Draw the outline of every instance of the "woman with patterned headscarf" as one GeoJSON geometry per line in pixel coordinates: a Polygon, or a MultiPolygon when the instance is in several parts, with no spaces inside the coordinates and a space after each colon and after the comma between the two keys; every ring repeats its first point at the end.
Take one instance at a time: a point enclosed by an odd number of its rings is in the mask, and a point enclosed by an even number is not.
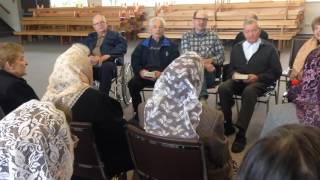
{"type": "Polygon", "coordinates": [[[314,50],[310,52],[306,59],[303,70],[302,78],[301,82],[297,85],[291,88],[288,93],[288,99],[293,103],[282,104],[277,106],[269,113],[265,124],[262,131],[261,136],[263,136],[273,129],[279,126],[286,124],[302,124],[310,126],[320,127],[320,46],[314,50]]]}
{"type": "Polygon", "coordinates": [[[126,171],[133,168],[125,134],[125,125],[126,121],[122,119],[123,115],[122,109],[120,103],[106,95],[90,87],[93,78],[92,67],[88,61],[89,49],[85,46],[81,44],[75,44],[56,59],[53,71],[49,78],[49,84],[46,92],[42,98],[42,100],[52,102],[58,107],[64,111],[69,119],[73,121],[91,122],[94,130],[95,140],[103,162],[105,166],[105,171],[108,176],[112,176],[123,171],[126,171]]]}
{"type": "Polygon", "coordinates": [[[70,180],[73,173],[73,163],[74,157],[73,155],[74,143],[71,137],[71,132],[63,112],[59,110],[50,102],[43,102],[36,100],[30,100],[17,108],[10,113],[0,121],[0,179],[5,180],[21,179],[32,180],[36,179],[49,180],[70,180]]]}
{"type": "Polygon", "coordinates": [[[202,86],[204,74],[201,59],[195,52],[187,52],[173,61],[163,72],[157,81],[154,88],[152,96],[145,104],[141,104],[138,109],[140,122],[145,131],[152,134],[171,138],[194,139],[203,141],[205,148],[208,152],[206,158],[209,179],[229,179],[231,170],[230,163],[230,156],[228,148],[227,140],[224,135],[223,120],[223,116],[221,112],[215,111],[200,103],[198,99],[202,86]]]}

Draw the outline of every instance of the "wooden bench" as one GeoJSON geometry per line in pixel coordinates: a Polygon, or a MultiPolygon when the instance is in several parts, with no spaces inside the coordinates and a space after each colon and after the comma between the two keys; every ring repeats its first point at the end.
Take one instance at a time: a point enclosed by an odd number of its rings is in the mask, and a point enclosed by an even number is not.
{"type": "MultiPolygon", "coordinates": [[[[53,31],[57,29],[58,26],[59,28],[58,29],[63,29],[66,31],[72,31],[72,29],[78,30],[82,30],[93,31],[92,24],[92,18],[85,18],[71,17],[65,18],[45,17],[29,17],[27,18],[23,18],[21,21],[22,28],[24,31],[35,30],[47,29],[48,28],[52,30],[53,31]]],[[[111,29],[116,30],[120,29],[120,23],[121,23],[119,19],[114,19],[108,18],[107,21],[108,25],[111,29]]]]}
{"type": "Polygon", "coordinates": [[[115,6],[113,7],[97,7],[75,8],[65,7],[67,8],[43,8],[29,9],[33,12],[33,17],[28,17],[22,18],[21,23],[22,27],[22,31],[14,33],[15,35],[19,36],[36,35],[45,35],[60,36],[60,41],[63,42],[63,37],[68,36],[70,37],[75,36],[81,36],[84,34],[81,32],[86,32],[85,35],[86,36],[88,32],[93,31],[92,22],[92,17],[96,14],[102,14],[106,16],[107,23],[109,28],[115,31],[128,32],[137,32],[141,30],[142,23],[136,23],[142,20],[142,16],[144,16],[144,10],[143,6],[128,6],[124,7],[120,6],[115,6]]]}
{"type": "Polygon", "coordinates": [[[56,36],[60,37],[60,44],[63,44],[64,42],[64,37],[68,37],[69,38],[69,42],[71,41],[71,37],[86,37],[91,32],[85,31],[76,31],[72,32],[60,31],[45,31],[36,30],[32,31],[26,31],[14,32],[14,36],[15,35],[20,37],[21,44],[23,41],[23,37],[26,36],[56,36]]]}
{"type": "MultiPolygon", "coordinates": [[[[227,3],[215,1],[215,3],[207,4],[189,4],[171,5],[155,6],[155,16],[163,17],[166,21],[165,31],[167,36],[173,38],[181,38],[182,33],[192,29],[193,25],[193,15],[196,10],[206,10],[209,16],[207,24],[207,29],[217,32],[218,36],[223,40],[234,39],[238,32],[242,31],[244,18],[250,13],[255,13],[258,17],[260,27],[268,32],[270,39],[279,41],[278,48],[282,48],[283,41],[291,40],[300,30],[300,26],[304,11],[304,1],[294,1],[289,0],[282,2],[277,1],[273,2],[260,2],[238,3],[227,3]]],[[[138,34],[139,38],[147,36],[142,34],[138,34]]],[[[145,22],[143,26],[147,27],[147,22],[145,22]]]]}
{"type": "MultiPolygon", "coordinates": [[[[281,32],[269,32],[269,39],[274,40],[290,40],[292,37],[296,35],[296,33],[294,32],[288,32],[285,34],[281,34],[281,32]]],[[[216,32],[216,33],[221,40],[234,40],[238,32],[216,32]]],[[[165,36],[171,39],[181,39],[184,32],[165,32],[165,36]]],[[[150,37],[150,33],[149,33],[143,32],[145,33],[138,33],[138,37],[141,38],[146,38],[150,37]]]]}

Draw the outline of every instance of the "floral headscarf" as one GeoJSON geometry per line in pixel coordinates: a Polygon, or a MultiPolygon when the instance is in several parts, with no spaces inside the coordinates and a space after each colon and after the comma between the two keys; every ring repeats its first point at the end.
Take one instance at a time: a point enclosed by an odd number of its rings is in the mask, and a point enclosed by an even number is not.
{"type": "Polygon", "coordinates": [[[73,162],[74,158],[73,151],[74,146],[71,137],[70,129],[67,123],[64,113],[56,109],[52,103],[48,102],[41,102],[37,100],[32,100],[23,104],[5,117],[0,122],[0,179],[5,180],[21,179],[28,180],[40,179],[43,180],[70,180],[73,173],[73,162]]]}
{"type": "Polygon", "coordinates": [[[152,97],[147,101],[144,112],[145,123],[144,125],[146,132],[157,135],[175,138],[198,138],[196,131],[196,127],[198,126],[200,119],[200,115],[202,111],[202,106],[198,99],[201,89],[203,81],[203,66],[201,62],[201,58],[194,52],[187,52],[175,60],[163,71],[156,83],[153,92],[152,97]]]}
{"type": "Polygon", "coordinates": [[[47,101],[52,102],[60,109],[64,111],[67,115],[71,115],[71,109],[75,103],[85,90],[89,88],[93,78],[92,71],[92,67],[88,61],[89,49],[85,45],[79,44],[75,44],[57,58],[53,71],[49,78],[49,84],[46,92],[42,98],[42,101],[47,101]]]}

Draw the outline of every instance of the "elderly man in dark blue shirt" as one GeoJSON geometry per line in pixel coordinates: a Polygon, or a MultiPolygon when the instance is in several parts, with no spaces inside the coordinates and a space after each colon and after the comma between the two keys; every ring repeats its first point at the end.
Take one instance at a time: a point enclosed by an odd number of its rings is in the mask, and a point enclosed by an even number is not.
{"type": "Polygon", "coordinates": [[[149,28],[152,36],[144,40],[137,46],[132,54],[131,59],[131,63],[134,73],[134,77],[130,80],[128,85],[132,100],[134,111],[137,112],[138,105],[141,103],[141,99],[140,92],[143,88],[149,86],[153,86],[163,70],[176,58],[179,56],[178,46],[169,39],[164,36],[164,31],[165,21],[159,17],[154,17],[149,22],[149,28]]]}
{"type": "Polygon", "coordinates": [[[111,87],[112,79],[115,75],[116,71],[116,66],[115,59],[118,57],[123,57],[127,50],[127,41],[119,33],[112,31],[107,28],[107,22],[105,16],[98,14],[93,17],[93,27],[95,32],[90,33],[84,42],[87,45],[91,52],[89,59],[93,67],[94,79],[100,81],[99,90],[102,92],[108,94],[111,87]]]}

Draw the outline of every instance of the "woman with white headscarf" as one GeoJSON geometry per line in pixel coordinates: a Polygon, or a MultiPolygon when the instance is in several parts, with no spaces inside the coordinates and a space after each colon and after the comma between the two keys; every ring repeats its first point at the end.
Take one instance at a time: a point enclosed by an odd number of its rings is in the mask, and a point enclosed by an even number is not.
{"type": "Polygon", "coordinates": [[[70,180],[73,173],[73,162],[74,158],[73,154],[74,144],[71,138],[71,132],[63,112],[55,108],[53,104],[49,102],[43,102],[36,100],[30,100],[17,108],[10,113],[0,121],[0,180],[7,180],[19,179],[30,180],[38,179],[45,180],[70,180]]]}
{"type": "Polygon", "coordinates": [[[226,137],[224,136],[223,119],[222,113],[209,108],[205,105],[201,104],[198,99],[201,89],[203,81],[203,65],[199,56],[193,52],[187,52],[172,62],[163,72],[155,85],[152,96],[146,103],[139,106],[139,113],[140,124],[147,132],[155,135],[173,138],[194,139],[199,139],[204,142],[205,149],[207,150],[206,156],[208,173],[209,179],[221,180],[230,179],[231,172],[230,161],[231,160],[226,137]]]}
{"type": "Polygon", "coordinates": [[[103,162],[104,162],[106,175],[111,177],[116,174],[133,168],[131,159],[125,134],[125,125],[126,121],[122,119],[123,115],[122,109],[120,103],[106,95],[90,87],[93,78],[92,67],[88,60],[89,50],[85,45],[79,44],[75,44],[57,58],[53,71],[49,78],[49,84],[46,92],[42,99],[44,101],[48,101],[52,102],[61,109],[63,109],[67,116],[74,121],[91,122],[94,130],[95,140],[103,162]]]}

